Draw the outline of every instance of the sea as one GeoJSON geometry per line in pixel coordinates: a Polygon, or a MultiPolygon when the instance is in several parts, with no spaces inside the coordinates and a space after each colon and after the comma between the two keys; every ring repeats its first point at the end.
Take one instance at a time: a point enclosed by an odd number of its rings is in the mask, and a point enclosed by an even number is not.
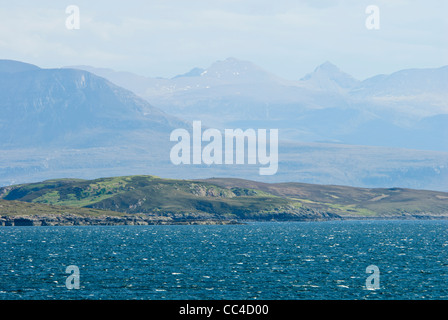
{"type": "Polygon", "coordinates": [[[291,222],[259,222],[236,225],[182,225],[114,226],[0,227],[0,300],[63,300],[67,299],[116,300],[216,300],[227,299],[250,300],[366,300],[433,300],[448,299],[448,220],[442,220],[364,220],[359,221],[291,222]]]}

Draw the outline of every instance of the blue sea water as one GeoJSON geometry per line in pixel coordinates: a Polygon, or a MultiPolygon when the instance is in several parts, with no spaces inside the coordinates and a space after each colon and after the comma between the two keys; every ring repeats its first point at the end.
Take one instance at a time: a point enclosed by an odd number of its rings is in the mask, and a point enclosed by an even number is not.
{"type": "Polygon", "coordinates": [[[208,299],[265,299],[269,300],[330,299],[448,299],[448,221],[433,220],[429,221],[352,221],[257,223],[242,225],[105,226],[63,227],[0,227],[0,299],[208,299]],[[366,279],[372,275],[365,270],[370,264],[379,268],[379,289],[369,291],[366,287],[366,279]],[[79,267],[79,289],[67,289],[65,280],[71,275],[65,271],[70,264],[79,267]]]}

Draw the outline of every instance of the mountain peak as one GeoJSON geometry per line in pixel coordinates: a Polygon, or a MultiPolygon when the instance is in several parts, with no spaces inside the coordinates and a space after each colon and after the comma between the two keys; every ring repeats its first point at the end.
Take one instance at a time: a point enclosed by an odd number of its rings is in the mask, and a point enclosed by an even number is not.
{"type": "Polygon", "coordinates": [[[248,61],[245,61],[241,60],[231,57],[230,57],[224,60],[219,60],[213,63],[208,69],[208,70],[215,69],[239,70],[256,69],[260,69],[252,63],[248,61]]]}
{"type": "Polygon", "coordinates": [[[252,82],[252,83],[275,79],[276,77],[250,61],[240,60],[233,57],[229,57],[224,60],[219,60],[215,62],[201,73],[203,77],[219,79],[225,81],[227,80],[233,82],[235,81],[252,82]]]}
{"type": "Polygon", "coordinates": [[[321,89],[333,91],[337,91],[343,89],[349,89],[357,85],[359,81],[355,79],[350,75],[342,71],[335,65],[329,61],[325,61],[324,63],[315,68],[313,72],[308,74],[300,80],[306,82],[314,87],[321,89]]]}
{"type": "Polygon", "coordinates": [[[330,71],[334,72],[335,71],[341,72],[339,68],[335,65],[329,61],[325,61],[325,62],[318,66],[314,71],[314,72],[323,71],[329,72],[330,71]]]}
{"type": "Polygon", "coordinates": [[[192,69],[189,72],[175,76],[173,79],[177,78],[186,77],[196,77],[201,75],[201,74],[206,70],[198,67],[196,67],[192,69]]]}

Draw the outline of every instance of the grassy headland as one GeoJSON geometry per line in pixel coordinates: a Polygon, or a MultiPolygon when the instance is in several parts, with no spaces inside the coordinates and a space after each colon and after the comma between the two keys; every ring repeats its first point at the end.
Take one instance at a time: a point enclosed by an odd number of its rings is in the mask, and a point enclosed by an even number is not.
{"type": "Polygon", "coordinates": [[[270,184],[238,179],[221,178],[201,180],[187,180],[165,179],[154,176],[139,175],[88,180],[74,179],[57,179],[0,188],[0,216],[6,217],[19,216],[43,216],[68,215],[82,216],[85,221],[89,217],[114,217],[125,224],[169,223],[184,223],[245,221],[250,220],[260,221],[321,220],[356,218],[448,218],[448,193],[431,191],[394,188],[384,188],[370,189],[340,186],[317,185],[298,183],[280,183],[270,184]],[[140,222],[135,222],[138,217],[140,222]]]}

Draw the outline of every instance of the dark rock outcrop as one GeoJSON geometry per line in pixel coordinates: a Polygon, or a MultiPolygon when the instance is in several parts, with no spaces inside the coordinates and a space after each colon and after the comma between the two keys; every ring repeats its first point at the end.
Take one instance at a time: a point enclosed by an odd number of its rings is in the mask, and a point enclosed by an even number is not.
{"type": "Polygon", "coordinates": [[[71,215],[45,215],[40,216],[36,215],[30,216],[0,216],[0,226],[71,226],[94,225],[102,225],[106,226],[121,225],[159,225],[182,224],[236,224],[237,222],[230,220],[178,220],[167,217],[139,216],[101,216],[89,217],[69,214],[71,215]]]}

